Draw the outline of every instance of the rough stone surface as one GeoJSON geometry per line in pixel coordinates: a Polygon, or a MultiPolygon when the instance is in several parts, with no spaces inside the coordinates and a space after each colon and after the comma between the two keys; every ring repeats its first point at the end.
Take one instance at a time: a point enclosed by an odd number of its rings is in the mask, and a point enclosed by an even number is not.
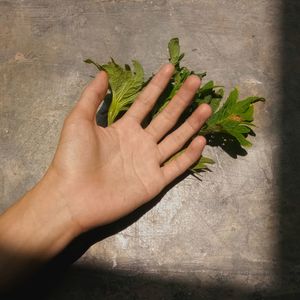
{"type": "MultiPolygon", "coordinates": [[[[202,176],[201,182],[190,175],[168,191],[159,203],[126,229],[92,246],[74,265],[60,276],[59,283],[52,279],[43,297],[49,299],[259,299],[263,297],[280,298],[282,294],[292,296],[299,291],[299,248],[295,249],[289,263],[292,279],[284,284],[283,290],[277,290],[282,284],[284,254],[280,242],[284,229],[280,228],[283,214],[299,212],[298,206],[292,211],[282,211],[281,197],[283,164],[281,158],[282,131],[280,131],[283,93],[282,84],[283,18],[294,18],[293,10],[284,10],[282,2],[273,0],[212,0],[108,1],[94,0],[72,1],[43,0],[13,1],[0,1],[0,66],[1,168],[0,209],[4,210],[34,184],[43,174],[53,155],[64,118],[79,97],[81,91],[95,70],[82,62],[89,57],[101,63],[112,57],[123,64],[134,58],[141,61],[148,76],[167,60],[167,41],[177,35],[186,54],[185,63],[196,70],[208,70],[208,76],[228,89],[239,86],[242,97],[253,94],[265,97],[268,102],[257,105],[255,116],[257,128],[254,145],[245,156],[233,159],[218,149],[207,149],[218,163],[202,176]],[[283,17],[284,11],[291,14],[283,17]]],[[[291,120],[299,120],[299,100],[290,108],[291,120]]],[[[294,172],[293,199],[299,201],[299,180],[294,172]]],[[[299,35],[297,40],[289,41],[291,47],[299,42],[299,35]]],[[[297,1],[289,1],[298,10],[297,1]]],[[[294,89],[300,82],[293,81],[294,89]]],[[[294,138],[294,132],[291,128],[290,137],[294,138]]],[[[299,59],[293,63],[299,65],[299,59]]],[[[299,163],[299,157],[293,163],[299,163]]]]}

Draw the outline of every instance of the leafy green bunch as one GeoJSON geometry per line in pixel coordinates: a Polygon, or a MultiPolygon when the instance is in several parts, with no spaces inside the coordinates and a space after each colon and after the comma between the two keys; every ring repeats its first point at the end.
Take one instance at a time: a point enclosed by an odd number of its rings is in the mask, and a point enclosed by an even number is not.
{"type": "MultiPolygon", "coordinates": [[[[238,88],[232,90],[226,100],[222,101],[224,97],[224,90],[221,86],[217,86],[213,81],[209,81],[198,89],[191,103],[181,116],[176,125],[175,128],[179,127],[193,112],[200,104],[205,103],[209,104],[213,110],[213,114],[197,134],[206,136],[208,146],[218,146],[235,158],[239,155],[244,155],[246,152],[243,147],[248,147],[252,144],[248,139],[248,135],[255,135],[253,129],[253,118],[254,108],[253,104],[259,101],[264,101],[262,97],[252,96],[239,101],[238,88]]],[[[132,60],[133,68],[126,64],[124,68],[119,65],[112,59],[106,64],[101,65],[88,58],[85,63],[93,64],[100,70],[105,70],[109,78],[109,94],[106,99],[109,103],[107,114],[107,125],[110,125],[124,114],[132,104],[141,90],[152,78],[145,80],[143,68],[139,62],[132,60]]],[[[180,47],[178,38],[172,38],[168,44],[169,54],[169,60],[175,67],[175,71],[164,92],[159,98],[147,119],[144,121],[143,126],[147,126],[156,115],[163,110],[182,85],[189,75],[194,74],[198,76],[202,79],[207,74],[205,72],[199,73],[195,72],[180,64],[184,54],[180,52],[180,47]]],[[[210,158],[202,156],[196,164],[191,169],[192,173],[207,169],[209,164],[213,164],[215,162],[210,158]]],[[[172,157],[171,160],[186,149],[188,142],[183,149],[172,157]]]]}

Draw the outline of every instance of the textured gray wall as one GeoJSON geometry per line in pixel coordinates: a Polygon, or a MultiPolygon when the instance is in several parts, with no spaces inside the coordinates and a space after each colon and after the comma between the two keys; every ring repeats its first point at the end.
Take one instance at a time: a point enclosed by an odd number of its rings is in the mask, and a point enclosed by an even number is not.
{"type": "Polygon", "coordinates": [[[228,89],[238,86],[242,96],[259,95],[267,99],[266,104],[257,104],[255,113],[257,137],[247,156],[233,159],[218,149],[207,150],[217,162],[199,181],[190,175],[170,190],[155,207],[123,231],[93,245],[65,275],[59,289],[54,285],[48,299],[180,299],[241,298],[244,293],[260,293],[277,287],[280,281],[279,208],[279,165],[280,145],[279,116],[281,105],[281,78],[282,6],[279,0],[225,0],[97,1],[39,1],[0,1],[0,41],[1,175],[1,211],[9,206],[40,178],[52,158],[64,118],[79,97],[81,91],[95,70],[81,61],[89,57],[101,63],[106,62],[111,56],[123,64],[133,59],[141,61],[148,76],[167,60],[167,42],[171,37],[179,36],[186,64],[196,70],[208,70],[208,76],[228,89]]]}

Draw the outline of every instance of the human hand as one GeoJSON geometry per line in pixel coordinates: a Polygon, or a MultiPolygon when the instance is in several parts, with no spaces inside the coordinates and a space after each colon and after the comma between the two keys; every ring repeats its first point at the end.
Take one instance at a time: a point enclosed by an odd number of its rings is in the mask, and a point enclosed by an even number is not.
{"type": "Polygon", "coordinates": [[[200,156],[205,144],[205,138],[200,136],[195,137],[185,152],[175,159],[164,164],[173,154],[180,150],[187,141],[196,133],[211,114],[210,105],[202,104],[185,123],[169,135],[165,136],[173,127],[181,114],[191,101],[200,84],[200,79],[194,75],[190,76],[166,108],[144,129],[140,124],[152,108],[158,97],[164,89],[171,78],[174,68],[172,64],[165,64],[144,89],[124,116],[107,128],[100,127],[96,123],[96,112],[107,91],[108,81],[106,72],[100,72],[92,82],[88,85],[77,104],[65,121],[60,140],[54,159],[45,177],[54,178],[55,183],[65,207],[69,208],[69,213],[81,232],[97,226],[111,222],[129,213],[154,197],[168,184],[190,167],[200,156]]]}
{"type": "Polygon", "coordinates": [[[159,71],[141,93],[123,117],[106,129],[96,125],[96,112],[107,91],[108,81],[106,72],[100,72],[86,88],[77,104],[65,121],[56,153],[50,166],[42,180],[5,212],[0,217],[0,268],[8,270],[0,279],[0,288],[11,283],[21,274],[32,271],[45,261],[59,253],[67,244],[79,234],[96,226],[100,226],[118,219],[155,197],[164,187],[190,167],[200,156],[205,144],[205,137],[198,136],[193,139],[186,150],[175,159],[167,161],[173,154],[179,151],[192,136],[197,133],[201,126],[211,114],[210,106],[205,104],[198,107],[190,117],[181,126],[171,133],[169,133],[181,114],[191,101],[200,84],[199,78],[193,75],[188,78],[169,104],[145,129],[140,125],[171,78],[174,67],[168,63],[159,71]]]}

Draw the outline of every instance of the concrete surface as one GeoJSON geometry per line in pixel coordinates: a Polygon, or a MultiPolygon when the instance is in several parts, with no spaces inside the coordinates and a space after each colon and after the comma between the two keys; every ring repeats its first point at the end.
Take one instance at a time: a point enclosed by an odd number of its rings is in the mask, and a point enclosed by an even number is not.
{"type": "MultiPolygon", "coordinates": [[[[141,61],[150,76],[167,58],[167,42],[171,37],[178,36],[186,56],[185,63],[196,70],[209,72],[207,78],[212,79],[229,89],[238,86],[242,96],[259,95],[267,99],[266,103],[257,105],[255,114],[257,135],[247,156],[233,159],[218,149],[207,149],[218,163],[202,176],[201,182],[190,175],[171,189],[156,206],[126,229],[94,245],[69,269],[52,278],[40,299],[258,299],[265,297],[294,297],[299,291],[299,248],[294,248],[287,267],[282,260],[285,256],[282,252],[282,214],[299,214],[298,206],[282,212],[282,152],[281,108],[284,97],[282,82],[284,18],[295,21],[293,27],[297,26],[295,10],[299,8],[297,1],[290,1],[294,9],[284,10],[284,4],[276,0],[217,0],[103,1],[11,0],[0,2],[0,42],[1,174],[1,196],[0,209],[3,210],[16,200],[41,177],[53,155],[65,115],[69,112],[89,78],[96,70],[82,62],[86,58],[92,58],[101,63],[106,62],[110,56],[122,63],[135,59],[141,61]],[[284,273],[290,276],[287,282],[284,273]]],[[[294,200],[299,199],[299,181],[296,173],[291,177],[294,200]]],[[[296,107],[289,107],[290,120],[299,120],[299,105],[294,97],[296,107]]],[[[295,141],[296,129],[286,126],[290,131],[286,143],[291,139],[295,141]]],[[[288,221],[292,243],[297,228],[288,221]]],[[[290,39],[288,48],[299,44],[299,34],[296,39],[290,39]]],[[[290,71],[300,64],[298,60],[290,63],[290,71]]],[[[293,80],[294,88],[299,87],[299,83],[293,80]]],[[[291,175],[287,166],[286,175],[291,175]]],[[[298,157],[292,163],[299,163],[298,157]]]]}

